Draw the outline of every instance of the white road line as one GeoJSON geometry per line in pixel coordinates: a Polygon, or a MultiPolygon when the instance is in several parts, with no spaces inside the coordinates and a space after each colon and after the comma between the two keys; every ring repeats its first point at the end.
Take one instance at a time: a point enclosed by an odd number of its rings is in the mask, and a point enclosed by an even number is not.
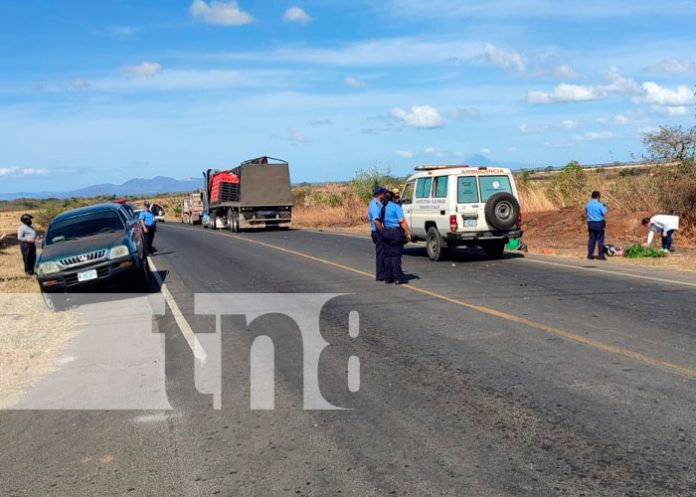
{"type": "Polygon", "coordinates": [[[623,272],[591,267],[585,267],[560,263],[549,261],[544,261],[525,257],[525,258],[517,260],[539,264],[548,265],[583,271],[590,271],[615,275],[631,278],[639,279],[677,285],[692,287],[696,287],[696,283],[655,277],[623,272]]]}
{"type": "Polygon", "coordinates": [[[207,359],[207,354],[195,335],[191,327],[188,323],[168,288],[160,276],[156,267],[150,256],[148,256],[148,260],[149,266],[159,285],[162,293],[172,312],[174,318],[188,344],[195,356],[204,365],[207,359]]]}

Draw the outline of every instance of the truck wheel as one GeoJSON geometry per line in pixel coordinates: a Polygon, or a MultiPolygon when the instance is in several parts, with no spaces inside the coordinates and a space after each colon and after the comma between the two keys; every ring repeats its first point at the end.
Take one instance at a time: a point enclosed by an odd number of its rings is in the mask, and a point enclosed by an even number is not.
{"type": "Polygon", "coordinates": [[[498,241],[494,242],[488,242],[482,247],[488,259],[500,259],[503,255],[506,243],[503,241],[498,241]]]}
{"type": "Polygon", "coordinates": [[[444,259],[447,254],[447,248],[445,243],[437,228],[432,226],[427,230],[426,239],[426,248],[428,256],[431,261],[439,261],[444,259]]]}
{"type": "Polygon", "coordinates": [[[239,221],[238,214],[231,209],[228,212],[228,226],[230,230],[234,233],[238,233],[239,231],[239,221]]]}
{"type": "Polygon", "coordinates": [[[486,220],[490,226],[497,230],[505,231],[512,229],[516,226],[517,221],[520,214],[520,205],[516,198],[511,193],[502,192],[494,195],[489,198],[485,205],[485,216],[486,220]]]}

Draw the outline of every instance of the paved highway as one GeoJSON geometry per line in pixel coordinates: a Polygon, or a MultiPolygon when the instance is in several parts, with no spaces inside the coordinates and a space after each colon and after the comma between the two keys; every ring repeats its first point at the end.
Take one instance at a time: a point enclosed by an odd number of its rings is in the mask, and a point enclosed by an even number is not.
{"type": "Polygon", "coordinates": [[[105,495],[208,496],[342,495],[347,496],[431,495],[476,496],[695,496],[696,492],[696,278],[690,274],[632,269],[553,259],[511,256],[492,263],[475,252],[460,252],[450,262],[430,263],[422,246],[410,245],[403,262],[412,284],[399,287],[377,283],[372,279],[373,247],[368,238],[297,230],[235,234],[167,223],[158,230],[154,263],[167,288],[168,313],[156,319],[156,329],[166,337],[166,389],[172,411],[0,411],[0,496],[101,496],[105,495]],[[194,379],[196,337],[216,332],[215,317],[194,314],[195,293],[340,294],[323,307],[320,330],[328,345],[320,357],[318,374],[322,397],[345,410],[303,410],[303,350],[297,323],[278,312],[260,317],[247,328],[237,315],[220,318],[222,352],[220,410],[212,396],[198,393],[194,379]],[[250,347],[256,336],[269,335],[275,347],[275,409],[250,410],[250,347]],[[350,392],[350,356],[360,358],[360,391],[350,392]]]}

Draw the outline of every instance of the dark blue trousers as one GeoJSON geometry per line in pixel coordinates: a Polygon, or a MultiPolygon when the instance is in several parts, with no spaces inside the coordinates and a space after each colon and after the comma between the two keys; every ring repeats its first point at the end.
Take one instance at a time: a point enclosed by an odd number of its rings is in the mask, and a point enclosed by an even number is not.
{"type": "Polygon", "coordinates": [[[386,279],[385,272],[385,259],[384,246],[382,242],[381,235],[378,231],[373,231],[371,234],[374,245],[375,243],[376,261],[376,273],[375,271],[377,281],[383,281],[386,279]]]}
{"type": "Polygon", "coordinates": [[[36,262],[36,247],[34,243],[21,242],[20,247],[23,258],[24,268],[25,274],[33,276],[36,262]]]}
{"type": "Polygon", "coordinates": [[[605,224],[604,220],[599,222],[591,221],[588,224],[589,239],[588,246],[588,258],[593,258],[595,249],[595,245],[598,245],[598,258],[603,259],[605,258],[604,248],[605,224]]]}
{"type": "Polygon", "coordinates": [[[382,232],[382,243],[384,244],[385,258],[385,278],[388,280],[400,280],[403,278],[402,265],[402,259],[403,249],[405,242],[405,237],[403,232],[400,228],[396,229],[385,228],[382,232]]]}
{"type": "Polygon", "coordinates": [[[672,237],[673,237],[674,230],[669,230],[666,234],[662,233],[662,249],[669,250],[671,250],[672,245],[673,241],[672,237]]]}

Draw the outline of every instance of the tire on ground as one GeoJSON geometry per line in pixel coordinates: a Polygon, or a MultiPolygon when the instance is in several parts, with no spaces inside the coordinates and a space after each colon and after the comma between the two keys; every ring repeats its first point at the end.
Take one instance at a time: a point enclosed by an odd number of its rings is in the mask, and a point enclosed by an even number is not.
{"type": "Polygon", "coordinates": [[[439,261],[444,259],[447,254],[447,247],[446,243],[435,226],[431,226],[427,231],[426,236],[426,248],[428,256],[431,261],[439,261]]]}
{"type": "Polygon", "coordinates": [[[494,195],[489,198],[485,205],[485,214],[486,220],[490,226],[497,230],[510,230],[516,227],[517,221],[520,214],[520,205],[516,198],[510,193],[502,192],[494,195]]]}

